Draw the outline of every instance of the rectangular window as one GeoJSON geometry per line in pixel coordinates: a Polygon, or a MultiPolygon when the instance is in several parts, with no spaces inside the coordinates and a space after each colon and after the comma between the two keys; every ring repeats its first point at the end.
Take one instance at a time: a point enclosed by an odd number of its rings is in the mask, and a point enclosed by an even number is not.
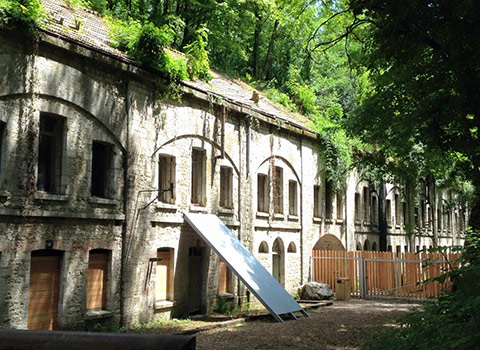
{"type": "Polygon", "coordinates": [[[437,211],[437,223],[438,231],[441,231],[442,227],[442,213],[440,208],[438,208],[437,211]]]}
{"type": "Polygon", "coordinates": [[[325,203],[326,209],[325,207],[326,213],[326,217],[327,219],[331,219],[333,215],[333,186],[331,182],[332,181],[327,180],[325,184],[325,203]]]}
{"type": "Polygon", "coordinates": [[[343,193],[339,192],[338,192],[336,196],[336,216],[338,220],[343,220],[344,215],[343,208],[343,197],[344,199],[343,193]]]}
{"type": "Polygon", "coordinates": [[[399,196],[400,195],[396,194],[394,196],[394,201],[395,209],[394,207],[395,215],[395,225],[400,225],[400,205],[399,196]]]}
{"type": "Polygon", "coordinates": [[[63,138],[64,121],[63,118],[41,114],[40,117],[40,128],[38,152],[38,165],[37,188],[39,191],[43,191],[55,194],[61,194],[62,160],[63,138]]]}
{"type": "Polygon", "coordinates": [[[359,193],[355,193],[354,201],[355,209],[354,217],[355,221],[360,221],[360,195],[359,193]]]}
{"type": "Polygon", "coordinates": [[[406,202],[402,202],[402,223],[405,227],[408,223],[407,214],[407,204],[406,202]]]}
{"type": "Polygon", "coordinates": [[[111,189],[114,187],[113,180],[113,145],[102,142],[93,141],[92,146],[92,162],[91,185],[91,195],[94,196],[104,198],[110,198],[112,193],[111,189]]]}
{"type": "Polygon", "coordinates": [[[109,252],[102,250],[91,250],[89,253],[88,274],[87,291],[87,310],[97,310],[106,309],[108,284],[108,270],[109,252]]]}
{"type": "Polygon", "coordinates": [[[420,208],[416,207],[414,209],[414,216],[415,226],[418,227],[419,227],[419,209],[420,208]]]}
{"type": "Polygon", "coordinates": [[[233,188],[232,184],[233,180],[233,173],[232,168],[221,166],[220,169],[220,206],[224,208],[233,208],[233,188]]]}
{"type": "Polygon", "coordinates": [[[259,212],[268,213],[269,211],[269,202],[268,183],[268,179],[267,175],[263,174],[258,174],[257,179],[257,211],[259,212]]]}
{"type": "Polygon", "coordinates": [[[365,222],[369,222],[370,221],[369,202],[368,187],[363,187],[363,219],[365,222]]]}
{"type": "Polygon", "coordinates": [[[297,182],[290,179],[289,184],[289,214],[293,216],[297,216],[298,215],[297,196],[297,182]]]}
{"type": "Polygon", "coordinates": [[[206,150],[193,148],[192,151],[192,184],[191,203],[195,205],[205,206],[206,202],[206,150]]]}
{"type": "Polygon", "coordinates": [[[425,202],[424,200],[421,200],[420,204],[421,208],[421,227],[425,227],[425,221],[426,217],[425,212],[426,211],[425,202]]]}
{"type": "Polygon", "coordinates": [[[280,167],[274,166],[273,169],[273,199],[274,213],[276,213],[283,214],[283,169],[280,167]]]}
{"type": "Polygon", "coordinates": [[[225,262],[221,261],[219,262],[218,281],[218,293],[221,294],[232,293],[233,290],[232,285],[232,273],[231,271],[225,263],[225,262]]]}
{"type": "Polygon", "coordinates": [[[320,186],[316,185],[314,187],[314,195],[313,193],[314,199],[313,197],[314,204],[313,209],[314,207],[314,214],[313,212],[314,217],[320,218],[321,216],[321,207],[320,202],[321,204],[320,193],[320,186]]]}
{"type": "Polygon", "coordinates": [[[4,173],[5,161],[5,135],[6,123],[2,122],[0,122],[0,174],[2,174],[4,173]]]}
{"type": "Polygon", "coordinates": [[[372,211],[372,220],[374,224],[378,224],[378,210],[377,197],[372,195],[372,207],[371,205],[372,211]]]}
{"type": "Polygon", "coordinates": [[[388,225],[390,225],[392,224],[391,219],[392,219],[391,208],[391,200],[387,199],[386,202],[386,221],[388,225]]]}
{"type": "Polygon", "coordinates": [[[157,263],[155,271],[155,301],[173,300],[173,249],[169,248],[162,248],[157,250],[157,263]]]}
{"type": "Polygon", "coordinates": [[[167,155],[160,155],[159,158],[159,199],[161,202],[173,204],[175,203],[175,194],[176,172],[176,161],[175,157],[167,155]]]}

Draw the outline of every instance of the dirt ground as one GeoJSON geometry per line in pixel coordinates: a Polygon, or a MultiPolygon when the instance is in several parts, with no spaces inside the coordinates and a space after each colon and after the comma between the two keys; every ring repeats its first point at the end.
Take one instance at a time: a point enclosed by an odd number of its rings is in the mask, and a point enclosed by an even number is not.
{"type": "Polygon", "coordinates": [[[288,349],[320,349],[325,350],[352,349],[359,349],[369,336],[387,326],[392,326],[394,322],[419,305],[384,301],[360,300],[354,299],[349,301],[334,301],[333,305],[309,311],[310,317],[303,317],[296,321],[289,321],[282,323],[263,321],[255,321],[231,327],[208,330],[197,334],[197,349],[201,350],[230,349],[273,349],[277,350],[288,349]]]}

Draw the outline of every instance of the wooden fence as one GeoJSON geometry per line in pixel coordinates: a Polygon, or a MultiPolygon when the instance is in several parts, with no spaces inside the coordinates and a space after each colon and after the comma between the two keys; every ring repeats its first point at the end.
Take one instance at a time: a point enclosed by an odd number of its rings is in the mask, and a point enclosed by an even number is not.
{"type": "Polygon", "coordinates": [[[351,295],[364,298],[385,297],[405,298],[409,299],[422,300],[429,298],[437,298],[442,292],[452,287],[449,278],[443,284],[435,281],[424,284],[426,280],[437,277],[446,272],[457,267],[455,262],[458,258],[458,254],[452,254],[444,255],[440,253],[401,253],[368,251],[354,252],[313,250],[311,268],[312,280],[329,284],[335,292],[336,278],[345,277],[350,278],[350,285],[351,295]]]}

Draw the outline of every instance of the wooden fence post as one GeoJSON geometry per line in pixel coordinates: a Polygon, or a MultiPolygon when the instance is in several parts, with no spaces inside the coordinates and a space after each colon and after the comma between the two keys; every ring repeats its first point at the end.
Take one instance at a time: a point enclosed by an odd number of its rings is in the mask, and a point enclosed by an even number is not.
{"type": "Polygon", "coordinates": [[[363,257],[359,257],[358,261],[359,267],[358,265],[360,288],[360,298],[365,300],[366,296],[366,276],[365,261],[363,257]]]}

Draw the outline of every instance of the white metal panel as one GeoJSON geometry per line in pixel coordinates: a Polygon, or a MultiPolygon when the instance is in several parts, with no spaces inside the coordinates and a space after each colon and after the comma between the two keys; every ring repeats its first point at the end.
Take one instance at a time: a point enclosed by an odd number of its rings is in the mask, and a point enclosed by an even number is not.
{"type": "Polygon", "coordinates": [[[228,266],[232,271],[260,301],[272,314],[278,321],[282,321],[278,315],[291,313],[299,311],[306,314],[302,308],[278,282],[261,264],[243,245],[215,214],[203,214],[185,213],[184,216],[186,220],[192,227],[203,239],[220,257],[228,266]]]}

